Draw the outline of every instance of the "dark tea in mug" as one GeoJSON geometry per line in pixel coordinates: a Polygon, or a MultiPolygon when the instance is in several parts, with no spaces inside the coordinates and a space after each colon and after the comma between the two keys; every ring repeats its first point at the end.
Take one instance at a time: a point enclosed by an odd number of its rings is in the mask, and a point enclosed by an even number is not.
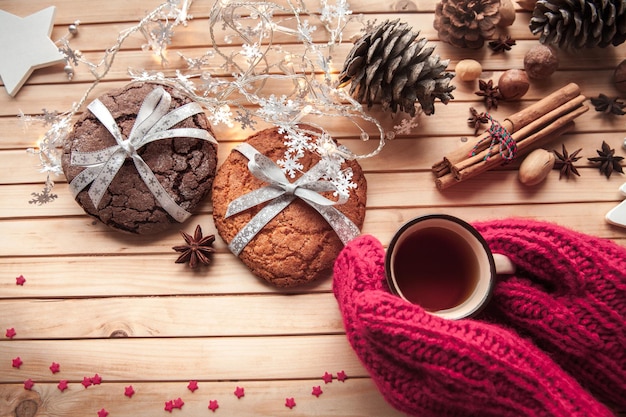
{"type": "Polygon", "coordinates": [[[476,255],[476,251],[469,242],[456,232],[444,227],[426,227],[412,233],[405,238],[400,245],[396,246],[393,267],[397,287],[401,289],[403,296],[410,302],[421,306],[428,311],[437,311],[449,309],[459,305],[469,298],[476,287],[480,274],[480,265],[476,255]]]}

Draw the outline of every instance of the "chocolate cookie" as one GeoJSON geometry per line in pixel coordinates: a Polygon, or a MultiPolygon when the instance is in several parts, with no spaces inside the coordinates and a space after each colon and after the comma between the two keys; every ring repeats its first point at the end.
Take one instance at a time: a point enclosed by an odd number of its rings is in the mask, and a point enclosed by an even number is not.
{"type": "MultiPolygon", "coordinates": [[[[89,194],[96,181],[90,183],[77,193],[76,200],[85,212],[114,228],[127,232],[142,234],[156,233],[179,221],[171,214],[174,210],[167,212],[141,177],[131,155],[135,151],[147,165],[167,194],[187,217],[210,192],[217,165],[217,144],[212,141],[191,137],[175,137],[150,142],[121,156],[125,160],[104,192],[96,208],[89,194]]],[[[163,88],[172,98],[168,109],[164,107],[166,113],[193,101],[175,89],[150,83],[133,83],[121,89],[109,92],[98,99],[106,108],[116,123],[124,139],[129,138],[144,99],[155,89],[163,88]]],[[[75,188],[72,181],[87,168],[71,161],[72,154],[94,153],[119,144],[113,135],[91,111],[86,110],[77,122],[64,144],[62,159],[62,167],[71,189],[75,188]]],[[[204,113],[199,109],[193,114],[168,129],[186,128],[201,129],[213,138],[209,122],[204,113]]]]}
{"type": "MultiPolygon", "coordinates": [[[[303,284],[331,274],[334,260],[344,245],[328,223],[319,213],[300,198],[296,198],[262,228],[242,250],[239,257],[255,275],[279,287],[288,287],[303,284]]],[[[248,170],[248,158],[234,149],[218,171],[213,186],[213,215],[216,227],[223,240],[230,243],[237,234],[267,203],[257,205],[225,219],[228,205],[238,197],[267,185],[248,170]]],[[[365,215],[367,183],[360,166],[356,161],[348,161],[343,164],[342,169],[352,168],[354,182],[359,186],[351,191],[348,202],[333,206],[350,219],[358,228],[362,227],[365,215]]],[[[275,129],[267,129],[252,135],[245,142],[275,162],[284,158],[285,147],[283,136],[275,129]]],[[[311,152],[298,161],[304,165],[303,171],[306,172],[319,162],[319,157],[311,152]]],[[[324,197],[335,200],[331,192],[323,192],[324,197]]],[[[296,181],[301,175],[297,176],[289,181],[296,181]]]]}

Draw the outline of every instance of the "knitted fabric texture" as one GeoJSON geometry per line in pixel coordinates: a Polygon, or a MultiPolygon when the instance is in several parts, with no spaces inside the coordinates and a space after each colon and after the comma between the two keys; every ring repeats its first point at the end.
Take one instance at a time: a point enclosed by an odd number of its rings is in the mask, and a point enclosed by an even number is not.
{"type": "Polygon", "coordinates": [[[387,401],[401,411],[421,417],[472,416],[543,416],[547,417],[612,416],[611,411],[597,400],[556,362],[581,379],[592,376],[603,387],[597,391],[618,404],[624,389],[624,261],[625,251],[617,246],[544,223],[511,220],[499,223],[484,223],[477,225],[495,251],[509,255],[518,266],[519,273],[496,285],[492,306],[494,319],[506,320],[522,329],[517,332],[505,325],[474,319],[451,321],[427,313],[421,307],[406,302],[389,292],[384,277],[384,248],[373,236],[364,235],[350,242],[339,255],[335,263],[333,289],[342,313],[348,339],[387,401]],[[512,239],[506,239],[514,230],[531,232],[539,229],[545,233],[545,242],[532,235],[531,243],[543,249],[531,248],[521,235],[516,247],[499,247],[498,243],[510,245],[512,239]],[[586,295],[590,286],[585,276],[599,270],[599,276],[609,275],[610,284],[594,283],[592,296],[586,295]],[[577,360],[582,344],[593,347],[594,354],[600,353],[601,359],[591,358],[589,352],[582,363],[577,360]],[[529,288],[536,292],[529,307],[524,308],[516,291],[527,292],[529,288]],[[575,262],[579,252],[591,250],[588,246],[595,248],[582,264],[575,262]],[[537,347],[542,340],[542,346],[551,347],[550,355],[537,347]],[[589,308],[595,302],[607,306],[600,310],[589,308]],[[588,257],[598,251],[605,254],[599,258],[588,257]],[[558,265],[560,269],[550,272],[549,265],[558,265]],[[559,312],[556,320],[544,318],[559,312]],[[603,314],[608,312],[611,319],[609,325],[603,314]],[[549,291],[540,289],[541,284],[549,287],[549,291]],[[606,288],[614,288],[613,297],[606,288]],[[594,322],[596,312],[602,316],[594,322]]]}
{"type": "Polygon", "coordinates": [[[495,312],[494,319],[516,328],[520,333],[533,339],[534,343],[545,351],[561,366],[599,399],[622,409],[626,409],[626,250],[612,242],[586,235],[548,223],[531,221],[516,220],[479,223],[474,225],[485,238],[493,252],[507,255],[519,269],[515,276],[501,278],[494,290],[494,298],[487,312],[495,312]]]}

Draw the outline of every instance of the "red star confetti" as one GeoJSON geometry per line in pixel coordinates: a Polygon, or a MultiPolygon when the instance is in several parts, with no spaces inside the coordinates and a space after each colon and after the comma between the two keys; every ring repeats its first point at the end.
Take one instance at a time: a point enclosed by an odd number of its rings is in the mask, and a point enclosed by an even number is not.
{"type": "Polygon", "coordinates": [[[293,397],[289,398],[286,398],[285,403],[285,407],[287,407],[291,409],[296,406],[296,403],[293,397]]]}
{"type": "Polygon", "coordinates": [[[49,368],[52,373],[55,374],[59,372],[60,372],[60,364],[53,361],[49,368]]]}
{"type": "Polygon", "coordinates": [[[87,377],[84,377],[82,382],[80,383],[86,388],[87,388],[92,385],[92,381],[91,378],[87,377]]]}
{"type": "Polygon", "coordinates": [[[90,378],[91,383],[94,385],[100,385],[102,381],[102,378],[97,374],[94,375],[94,376],[90,378]]]}
{"type": "Polygon", "coordinates": [[[19,369],[23,363],[23,362],[19,356],[12,360],[12,366],[19,369]]]}
{"type": "Polygon", "coordinates": [[[191,380],[188,385],[187,387],[192,393],[196,391],[198,388],[198,382],[194,380],[191,380]]]}
{"type": "Polygon", "coordinates": [[[60,380],[60,381],[57,386],[58,389],[62,392],[64,392],[67,388],[68,390],[68,381],[66,380],[60,380]]]}
{"type": "Polygon", "coordinates": [[[338,381],[343,382],[347,379],[347,375],[346,374],[343,370],[337,373],[337,377],[338,381]]]}
{"type": "Polygon", "coordinates": [[[109,413],[108,412],[108,411],[103,408],[97,412],[98,416],[99,417],[107,417],[109,413]]]}
{"type": "Polygon", "coordinates": [[[323,392],[320,386],[314,386],[312,389],[312,395],[316,395],[314,396],[319,397],[323,392]]]}
{"type": "Polygon", "coordinates": [[[174,404],[172,400],[165,402],[165,405],[164,410],[167,411],[172,412],[172,411],[174,408],[174,404]]]}
{"type": "Polygon", "coordinates": [[[132,385],[125,387],[124,394],[126,396],[130,398],[135,394],[135,391],[132,385]]]}
{"type": "Polygon", "coordinates": [[[23,286],[26,281],[26,280],[23,275],[19,275],[21,276],[16,277],[16,285],[23,286]]]}
{"type": "Polygon", "coordinates": [[[24,389],[29,390],[31,390],[35,384],[32,379],[27,379],[24,383],[24,389]]]}
{"type": "Polygon", "coordinates": [[[16,336],[16,332],[14,328],[7,328],[6,331],[5,336],[10,339],[12,339],[16,336]]]}
{"type": "Polygon", "coordinates": [[[234,395],[239,399],[245,395],[244,388],[242,387],[237,386],[234,392],[234,395]]]}
{"type": "Polygon", "coordinates": [[[208,409],[214,412],[219,408],[219,405],[217,400],[210,400],[209,402],[208,409]]]}
{"type": "Polygon", "coordinates": [[[332,382],[333,377],[331,373],[325,372],[325,373],[322,377],[323,381],[327,384],[332,382]]]}
{"type": "Polygon", "coordinates": [[[173,407],[175,408],[182,409],[184,402],[180,397],[174,400],[173,401],[173,407]]]}

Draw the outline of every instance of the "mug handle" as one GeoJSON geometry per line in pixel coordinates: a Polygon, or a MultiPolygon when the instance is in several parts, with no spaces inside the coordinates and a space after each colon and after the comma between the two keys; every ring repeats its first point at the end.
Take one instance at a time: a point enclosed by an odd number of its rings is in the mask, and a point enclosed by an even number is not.
{"type": "Polygon", "coordinates": [[[511,260],[511,259],[506,256],[502,254],[494,253],[493,256],[496,269],[496,273],[499,275],[502,274],[506,275],[507,274],[514,274],[516,270],[516,266],[511,260]]]}

